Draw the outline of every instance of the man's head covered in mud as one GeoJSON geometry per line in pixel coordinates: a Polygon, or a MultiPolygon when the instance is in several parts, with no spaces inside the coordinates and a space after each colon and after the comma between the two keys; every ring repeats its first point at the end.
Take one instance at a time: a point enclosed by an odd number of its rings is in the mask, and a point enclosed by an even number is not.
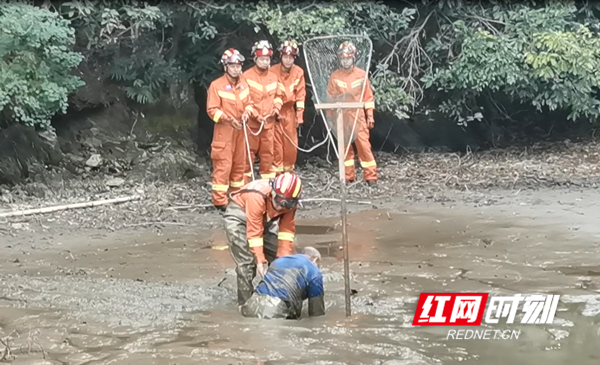
{"type": "Polygon", "coordinates": [[[308,246],[303,248],[302,248],[299,253],[304,255],[308,257],[312,263],[316,265],[318,267],[320,267],[321,258],[321,254],[320,253],[317,249],[313,247],[308,246]]]}

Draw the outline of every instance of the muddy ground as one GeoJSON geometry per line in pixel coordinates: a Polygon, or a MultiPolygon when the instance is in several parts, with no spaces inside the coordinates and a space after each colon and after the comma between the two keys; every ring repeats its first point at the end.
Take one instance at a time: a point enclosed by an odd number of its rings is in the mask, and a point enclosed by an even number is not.
{"type": "MultiPolygon", "coordinates": [[[[304,364],[528,364],[539,361],[548,364],[597,364],[600,359],[597,343],[600,330],[596,317],[600,310],[598,251],[600,240],[596,206],[600,201],[596,190],[580,189],[571,191],[545,189],[537,190],[494,191],[450,194],[455,202],[410,202],[400,199],[375,204],[379,207],[353,205],[349,221],[353,299],[353,317],[345,320],[341,255],[338,249],[340,232],[339,219],[317,217],[324,212],[308,208],[300,222],[298,245],[316,245],[323,251],[328,313],[323,318],[294,321],[264,321],[242,318],[236,313],[234,275],[223,231],[184,224],[126,228],[113,232],[52,226],[52,214],[27,222],[30,232],[3,238],[1,254],[0,325],[4,336],[9,338],[15,364],[304,364]],[[486,291],[495,295],[521,293],[555,293],[563,295],[553,325],[497,325],[491,329],[521,329],[519,340],[446,340],[447,328],[411,327],[418,294],[424,291],[486,291]]],[[[218,222],[216,212],[197,216],[198,222],[218,222]]],[[[330,206],[325,214],[332,215],[336,209],[330,206]]]]}
{"type": "Polygon", "coordinates": [[[597,364],[600,359],[598,347],[600,302],[598,253],[600,237],[596,206],[600,201],[596,187],[600,181],[598,145],[576,145],[565,143],[559,148],[493,152],[468,156],[429,154],[402,156],[378,155],[381,177],[379,187],[369,188],[360,182],[350,185],[349,228],[353,299],[353,317],[345,319],[338,203],[323,200],[337,197],[336,166],[315,160],[299,170],[306,182],[305,204],[300,214],[297,245],[316,245],[323,252],[328,312],[326,317],[296,321],[261,321],[239,317],[235,300],[235,279],[219,214],[210,209],[207,181],[208,171],[190,180],[165,183],[125,176],[116,184],[113,176],[97,176],[88,179],[44,181],[1,191],[0,212],[134,195],[140,199],[127,203],[19,217],[0,218],[0,339],[0,354],[16,364],[365,364],[548,364],[597,364]],[[496,325],[487,328],[522,330],[517,340],[446,340],[448,328],[411,326],[418,295],[423,291],[482,291],[497,295],[549,293],[562,294],[554,325],[496,325]]]}

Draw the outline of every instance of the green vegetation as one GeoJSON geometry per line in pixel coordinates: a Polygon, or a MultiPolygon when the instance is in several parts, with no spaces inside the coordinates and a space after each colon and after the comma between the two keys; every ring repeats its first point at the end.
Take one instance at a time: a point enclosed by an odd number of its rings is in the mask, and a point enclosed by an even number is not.
{"type": "Polygon", "coordinates": [[[69,22],[56,13],[22,4],[0,4],[0,119],[11,120],[44,128],[49,126],[51,117],[58,112],[66,112],[68,104],[68,96],[84,84],[70,71],[82,61],[82,54],[72,51],[75,30],[69,26],[69,22]]]}
{"type": "Polygon", "coordinates": [[[0,1],[0,118],[46,128],[52,115],[66,110],[68,96],[85,86],[76,75],[83,64],[104,85],[116,86],[131,103],[154,104],[169,96],[182,85],[195,83],[206,86],[221,73],[217,63],[220,53],[230,46],[248,54],[254,41],[265,38],[275,44],[290,36],[301,42],[313,36],[338,33],[367,34],[373,42],[371,76],[379,111],[402,118],[418,113],[427,114],[436,113],[461,124],[472,122],[495,124],[519,122],[524,126],[534,121],[555,119],[594,122],[600,114],[600,103],[595,95],[600,82],[599,6],[593,2],[556,1],[544,2],[524,1],[520,2],[447,0],[411,3],[338,0],[330,2],[302,1],[224,1],[146,2],[130,0],[103,1],[99,0],[15,5],[0,1]]]}

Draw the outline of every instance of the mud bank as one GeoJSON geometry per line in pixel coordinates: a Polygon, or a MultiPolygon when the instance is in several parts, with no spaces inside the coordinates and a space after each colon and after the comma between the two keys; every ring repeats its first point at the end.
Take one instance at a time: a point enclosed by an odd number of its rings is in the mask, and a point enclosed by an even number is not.
{"type": "Polygon", "coordinates": [[[600,201],[595,190],[573,191],[555,190],[458,193],[443,202],[386,201],[374,208],[359,205],[349,219],[353,300],[353,318],[344,319],[343,279],[339,248],[339,219],[306,215],[300,220],[298,245],[316,245],[323,252],[328,312],[326,317],[296,321],[263,321],[240,318],[234,300],[235,279],[222,230],[165,226],[160,230],[135,228],[96,236],[80,231],[43,240],[32,236],[27,244],[5,244],[1,255],[0,324],[3,337],[11,335],[16,364],[198,364],[258,364],[529,364],[538,360],[550,365],[567,363],[598,364],[597,346],[599,327],[594,318],[600,311],[600,301],[597,258],[600,230],[594,208],[600,201]],[[547,293],[562,294],[553,325],[486,325],[481,329],[521,331],[517,340],[447,340],[448,329],[462,328],[418,327],[411,326],[418,295],[424,291],[481,291],[499,295],[547,293]],[[44,246],[41,251],[30,246],[44,246]]]}

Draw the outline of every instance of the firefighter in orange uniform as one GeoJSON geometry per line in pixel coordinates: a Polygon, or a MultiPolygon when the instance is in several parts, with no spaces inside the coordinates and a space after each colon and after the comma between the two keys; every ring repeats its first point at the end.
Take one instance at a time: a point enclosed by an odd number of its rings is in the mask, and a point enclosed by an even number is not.
{"type": "Polygon", "coordinates": [[[254,288],[252,282],[257,274],[262,277],[266,272],[268,265],[276,258],[293,254],[295,250],[294,244],[296,229],[295,215],[302,188],[301,180],[297,175],[290,173],[284,173],[272,179],[262,179],[253,181],[246,185],[240,190],[230,194],[231,202],[226,209],[224,216],[226,233],[232,257],[236,265],[238,304],[243,305],[252,295],[254,288]]]}
{"type": "Polygon", "coordinates": [[[224,52],[220,61],[224,68],[225,74],[212,82],[208,88],[207,107],[207,114],[215,123],[211,151],[211,158],[213,163],[212,186],[212,198],[214,206],[223,211],[229,202],[227,195],[228,191],[237,191],[244,185],[244,172],[246,157],[246,147],[242,129],[244,121],[255,114],[248,84],[240,77],[242,73],[242,65],[245,59],[236,49],[229,49],[224,52]]]}
{"type": "MultiPolygon", "coordinates": [[[[274,178],[273,163],[273,146],[275,118],[279,115],[282,104],[283,93],[276,74],[270,71],[270,65],[273,52],[271,44],[264,40],[255,43],[252,49],[252,54],[254,58],[255,66],[245,71],[242,75],[250,87],[250,93],[257,113],[257,117],[251,117],[246,126],[251,158],[254,163],[257,153],[260,160],[259,172],[262,179],[274,178]]],[[[245,183],[249,182],[252,177],[252,165],[247,157],[245,172],[245,183]]]]}
{"type": "Polygon", "coordinates": [[[298,134],[297,128],[303,123],[303,115],[305,106],[306,86],[304,72],[302,68],[294,64],[299,51],[297,43],[292,40],[287,40],[280,45],[279,51],[281,55],[281,63],[275,65],[270,69],[278,76],[280,84],[283,88],[284,95],[282,108],[275,126],[274,149],[274,168],[277,175],[283,172],[293,172],[297,158],[298,134]]]}
{"type": "MultiPolygon", "coordinates": [[[[370,143],[370,131],[374,126],[373,112],[374,108],[374,96],[366,70],[361,69],[355,65],[358,50],[353,43],[346,41],[339,46],[337,54],[341,68],[333,72],[329,81],[327,91],[330,101],[365,102],[364,110],[357,110],[349,109],[344,112],[345,133],[350,134],[356,117],[355,138],[354,142],[358,151],[358,156],[363,172],[364,180],[371,185],[375,184],[377,180],[377,167],[370,143]],[[364,85],[364,97],[360,100],[364,85]]],[[[353,147],[344,146],[348,151],[344,159],[346,181],[351,182],[356,179],[356,173],[353,147]]],[[[328,111],[328,117],[334,117],[334,111],[328,111]]]]}

